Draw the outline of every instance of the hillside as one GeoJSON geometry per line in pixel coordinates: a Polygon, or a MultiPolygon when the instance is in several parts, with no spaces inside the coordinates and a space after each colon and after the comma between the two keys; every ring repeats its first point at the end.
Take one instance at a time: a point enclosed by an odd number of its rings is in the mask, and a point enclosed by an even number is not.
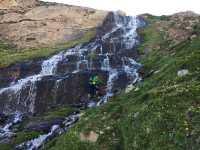
{"type": "Polygon", "coordinates": [[[191,150],[195,150],[199,149],[200,128],[199,127],[200,119],[199,100],[200,96],[199,92],[200,88],[200,38],[199,21],[200,17],[193,14],[189,16],[182,13],[171,16],[167,16],[157,17],[149,15],[142,15],[150,24],[140,32],[143,38],[143,44],[138,48],[142,57],[140,61],[144,66],[142,73],[144,77],[143,81],[139,83],[128,93],[123,93],[118,96],[113,97],[106,105],[99,108],[91,109],[83,113],[82,119],[66,134],[53,140],[46,145],[44,149],[61,150],[65,149],[76,150],[89,150],[94,149],[103,150],[101,149],[110,150],[147,150],[145,149],[154,150],[180,150],[184,149],[191,150]]]}
{"type": "Polygon", "coordinates": [[[35,0],[28,1],[24,0],[1,0],[0,3],[0,54],[5,57],[0,57],[0,68],[8,66],[17,62],[20,62],[32,59],[44,58],[56,53],[57,52],[62,49],[71,47],[79,43],[88,41],[95,36],[95,32],[96,28],[100,26],[105,18],[108,12],[86,8],[54,3],[46,3],[41,1],[35,0]]]}
{"type": "Polygon", "coordinates": [[[109,12],[87,8],[54,3],[48,3],[36,0],[0,0],[0,123],[0,150],[35,150],[39,149],[44,150],[173,150],[200,150],[200,37],[200,16],[190,11],[177,13],[169,16],[156,16],[145,14],[135,17],[127,16],[122,12],[109,12]]]}

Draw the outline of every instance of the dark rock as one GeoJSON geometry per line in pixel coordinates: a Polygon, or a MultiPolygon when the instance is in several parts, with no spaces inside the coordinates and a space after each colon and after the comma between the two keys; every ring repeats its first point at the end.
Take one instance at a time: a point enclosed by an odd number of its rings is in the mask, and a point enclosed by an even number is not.
{"type": "Polygon", "coordinates": [[[113,92],[116,93],[117,93],[123,89],[125,89],[127,85],[127,83],[131,80],[129,80],[127,75],[123,72],[119,72],[118,77],[114,83],[113,88],[113,92]]]}
{"type": "Polygon", "coordinates": [[[37,122],[39,121],[34,122],[30,122],[29,124],[25,126],[25,130],[30,131],[35,131],[48,133],[53,125],[61,125],[64,120],[64,118],[55,118],[57,119],[53,118],[55,119],[48,121],[41,121],[37,122]]]}
{"type": "Polygon", "coordinates": [[[105,72],[99,71],[93,72],[81,72],[74,74],[69,74],[65,77],[67,78],[63,78],[58,82],[56,83],[54,79],[50,78],[43,78],[42,81],[38,82],[37,85],[37,94],[35,104],[35,110],[37,113],[41,113],[46,111],[57,105],[57,106],[60,105],[64,104],[73,105],[82,104],[82,105],[86,104],[89,100],[88,93],[89,95],[89,78],[94,74],[99,76],[104,82],[107,80],[108,74],[105,72]]]}
{"type": "MultiPolygon", "coordinates": [[[[116,71],[118,71],[118,76],[116,80],[112,82],[113,92],[117,93],[126,87],[134,79],[134,75],[137,76],[134,71],[140,67],[132,60],[138,57],[136,49],[138,39],[134,37],[129,37],[126,33],[131,31],[132,26],[129,26],[132,17],[126,17],[121,13],[117,15],[111,12],[107,17],[103,25],[98,29],[96,38],[87,44],[70,49],[68,54],[61,55],[61,54],[55,56],[57,57],[49,60],[50,61],[59,60],[58,64],[54,64],[50,63],[49,69],[55,70],[55,73],[48,73],[54,75],[49,75],[39,74],[39,76],[34,76],[33,81],[27,82],[21,86],[12,88],[4,89],[0,96],[0,111],[8,114],[18,110],[24,113],[37,114],[41,114],[57,106],[66,105],[75,106],[80,108],[86,106],[91,99],[98,101],[100,97],[106,94],[106,85],[108,78],[109,69],[116,71]],[[105,84],[100,87],[92,86],[89,83],[90,77],[95,75],[99,76],[103,80],[105,84]],[[110,36],[100,37],[106,33],[110,36]],[[133,70],[129,70],[130,66],[133,70]],[[123,25],[126,28],[122,28],[123,25]]],[[[31,63],[24,63],[17,67],[16,72],[15,78],[19,79],[23,77],[38,73],[41,69],[41,62],[35,63],[29,62],[31,63]]],[[[111,86],[110,82],[107,86],[111,86]]]]}
{"type": "Polygon", "coordinates": [[[12,82],[14,82],[18,80],[19,79],[35,74],[39,73],[41,69],[41,63],[39,60],[38,62],[30,61],[31,62],[27,62],[21,63],[4,68],[0,68],[0,88],[7,86],[12,82]]]}
{"type": "Polygon", "coordinates": [[[4,124],[6,122],[7,118],[7,116],[5,114],[1,113],[0,114],[0,124],[4,124]]]}

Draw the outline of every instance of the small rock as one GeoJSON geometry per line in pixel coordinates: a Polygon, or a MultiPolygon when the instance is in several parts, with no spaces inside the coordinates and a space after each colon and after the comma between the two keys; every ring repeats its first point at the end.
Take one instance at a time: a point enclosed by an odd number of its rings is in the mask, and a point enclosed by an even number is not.
{"type": "Polygon", "coordinates": [[[146,128],[147,135],[148,134],[150,133],[150,128],[146,128]]]}
{"type": "Polygon", "coordinates": [[[160,70],[158,70],[153,73],[156,74],[160,72],[160,70]]]}
{"type": "Polygon", "coordinates": [[[189,38],[193,39],[197,37],[197,36],[198,35],[194,34],[189,38]]]}
{"type": "Polygon", "coordinates": [[[102,131],[99,132],[101,135],[105,133],[102,131]]]}
{"type": "Polygon", "coordinates": [[[139,114],[139,112],[135,112],[137,113],[134,113],[134,118],[137,118],[139,114]]]}
{"type": "Polygon", "coordinates": [[[111,128],[109,125],[107,128],[106,126],[106,130],[110,130],[111,128]]]}
{"type": "Polygon", "coordinates": [[[130,84],[130,86],[129,84],[125,90],[125,93],[128,93],[134,89],[136,87],[134,85],[130,84]]]}
{"type": "Polygon", "coordinates": [[[136,90],[133,91],[139,91],[139,88],[138,87],[134,89],[136,90]]]}
{"type": "Polygon", "coordinates": [[[92,131],[91,130],[88,134],[80,133],[80,140],[83,141],[96,142],[99,136],[96,132],[92,131]]]}
{"type": "Polygon", "coordinates": [[[184,70],[179,70],[177,74],[179,77],[182,77],[188,74],[190,72],[186,69],[182,69],[184,70]]]}
{"type": "Polygon", "coordinates": [[[6,123],[5,122],[7,118],[6,115],[5,115],[1,113],[0,114],[0,124],[6,123]]]}

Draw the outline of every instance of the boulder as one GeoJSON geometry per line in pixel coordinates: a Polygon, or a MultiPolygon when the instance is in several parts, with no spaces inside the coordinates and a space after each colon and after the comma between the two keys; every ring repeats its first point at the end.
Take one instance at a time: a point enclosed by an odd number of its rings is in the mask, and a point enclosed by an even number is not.
{"type": "Polygon", "coordinates": [[[93,142],[93,143],[97,141],[99,136],[99,134],[95,133],[97,132],[91,131],[90,132],[86,134],[87,133],[80,133],[80,140],[82,141],[84,141],[89,142],[87,141],[92,142],[93,142]]]}
{"type": "Polygon", "coordinates": [[[130,86],[129,84],[125,90],[125,93],[128,93],[132,91],[135,87],[134,85],[130,84],[130,86]]]}
{"type": "Polygon", "coordinates": [[[184,70],[179,70],[177,73],[178,76],[181,77],[185,76],[190,72],[186,69],[182,69],[184,70]]]}
{"type": "Polygon", "coordinates": [[[64,119],[65,118],[54,118],[53,120],[45,121],[35,121],[35,122],[33,121],[29,123],[25,126],[25,130],[30,131],[36,131],[48,133],[50,130],[52,126],[56,124],[57,125],[61,125],[63,123],[64,119]]]}
{"type": "Polygon", "coordinates": [[[5,123],[7,119],[7,116],[5,114],[1,113],[0,114],[0,125],[5,123]]]}

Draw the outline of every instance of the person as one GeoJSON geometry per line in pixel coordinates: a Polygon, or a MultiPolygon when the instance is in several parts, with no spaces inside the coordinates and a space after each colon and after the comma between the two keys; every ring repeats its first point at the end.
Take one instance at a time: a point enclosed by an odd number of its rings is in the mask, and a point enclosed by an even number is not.
{"type": "Polygon", "coordinates": [[[100,87],[102,84],[102,83],[101,79],[97,76],[93,76],[91,77],[90,77],[89,81],[90,89],[90,93],[92,97],[98,96],[98,91],[100,87]]]}

